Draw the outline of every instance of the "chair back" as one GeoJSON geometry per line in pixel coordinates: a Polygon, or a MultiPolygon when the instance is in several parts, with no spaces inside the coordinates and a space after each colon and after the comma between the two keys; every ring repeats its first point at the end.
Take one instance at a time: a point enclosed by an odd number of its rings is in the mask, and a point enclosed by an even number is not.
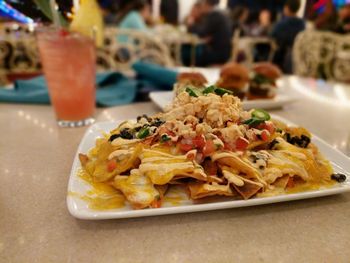
{"type": "MultiPolygon", "coordinates": [[[[147,33],[134,30],[129,30],[113,28],[106,28],[105,33],[104,46],[97,49],[97,71],[115,71],[130,72],[132,63],[139,60],[147,61],[169,67],[174,65],[169,49],[158,37],[147,33]]],[[[0,28],[0,80],[8,79],[13,80],[17,78],[24,78],[34,76],[41,73],[41,64],[35,36],[35,29],[30,26],[13,23],[9,23],[0,28]]]]}
{"type": "Polygon", "coordinates": [[[350,81],[350,36],[343,35],[331,32],[311,30],[307,30],[298,34],[295,40],[292,53],[293,67],[293,73],[297,75],[328,79],[340,81],[350,81]]]}

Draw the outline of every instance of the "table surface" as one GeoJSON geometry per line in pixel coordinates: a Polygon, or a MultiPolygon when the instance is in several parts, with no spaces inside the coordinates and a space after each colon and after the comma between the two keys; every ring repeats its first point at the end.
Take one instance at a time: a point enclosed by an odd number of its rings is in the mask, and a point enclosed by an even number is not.
{"type": "MultiPolygon", "coordinates": [[[[67,183],[74,155],[78,145],[86,128],[62,129],[56,126],[52,109],[48,106],[0,104],[0,262],[350,262],[350,194],[252,207],[154,217],[99,221],[84,221],[73,218],[69,213],[66,206],[67,183]]],[[[350,155],[350,88],[336,84],[330,88],[328,83],[291,77],[283,80],[281,84],[288,87],[287,91],[299,97],[296,102],[271,112],[304,126],[346,154],[350,155]]],[[[159,111],[151,102],[97,110],[97,121],[133,118],[142,113],[150,114],[159,111]]]]}

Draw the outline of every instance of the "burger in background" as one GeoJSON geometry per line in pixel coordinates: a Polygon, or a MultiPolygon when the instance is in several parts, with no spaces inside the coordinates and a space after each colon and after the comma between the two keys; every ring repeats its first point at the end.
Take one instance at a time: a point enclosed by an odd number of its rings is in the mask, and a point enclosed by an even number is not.
{"type": "Polygon", "coordinates": [[[205,89],[206,85],[208,82],[204,75],[202,73],[196,72],[183,72],[178,74],[177,78],[177,82],[174,87],[175,93],[177,95],[182,92],[186,90],[186,88],[191,88],[195,90],[199,89],[200,90],[205,89]]]}
{"type": "Polygon", "coordinates": [[[277,88],[276,81],[282,74],[279,68],[273,64],[268,62],[264,62],[255,64],[252,70],[252,76],[250,82],[249,90],[247,96],[249,100],[258,99],[271,99],[276,96],[277,88]]]}
{"type": "Polygon", "coordinates": [[[217,82],[216,85],[221,88],[223,88],[229,90],[234,94],[232,95],[239,97],[240,99],[244,99],[248,90],[249,86],[249,71],[243,66],[233,62],[232,62],[225,64],[222,68],[220,72],[220,78],[217,82]]]}

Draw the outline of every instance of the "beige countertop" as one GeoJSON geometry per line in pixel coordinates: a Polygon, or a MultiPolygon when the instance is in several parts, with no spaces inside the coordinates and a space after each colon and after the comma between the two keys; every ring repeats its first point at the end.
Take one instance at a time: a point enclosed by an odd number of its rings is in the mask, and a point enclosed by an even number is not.
{"type": "MultiPolygon", "coordinates": [[[[84,221],[73,218],[69,213],[66,206],[67,185],[74,154],[86,128],[62,129],[56,126],[53,113],[49,106],[44,106],[0,104],[0,262],[350,262],[350,193],[320,198],[244,208],[164,216],[100,221],[84,221]]],[[[346,99],[348,92],[343,90],[334,98],[329,94],[325,94],[322,86],[315,96],[311,81],[297,83],[300,79],[289,79],[297,89],[289,91],[298,96],[298,101],[285,107],[271,112],[306,127],[335,147],[350,155],[350,106],[346,99]]],[[[106,109],[98,109],[97,120],[128,119],[144,113],[152,113],[158,110],[151,102],[106,109]]]]}

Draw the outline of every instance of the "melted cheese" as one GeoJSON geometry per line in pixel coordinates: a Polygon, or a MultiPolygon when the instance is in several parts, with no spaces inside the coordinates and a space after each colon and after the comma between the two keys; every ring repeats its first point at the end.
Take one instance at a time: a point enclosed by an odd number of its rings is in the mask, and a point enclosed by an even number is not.
{"type": "Polygon", "coordinates": [[[238,186],[242,186],[244,185],[244,181],[238,176],[226,170],[223,170],[223,174],[226,179],[230,182],[238,186]]]}
{"type": "Polygon", "coordinates": [[[156,198],[159,194],[148,177],[145,176],[138,172],[136,168],[130,176],[116,176],[114,182],[114,186],[122,192],[126,197],[129,202],[136,208],[142,208],[150,206],[151,204],[156,198]]]}
{"type": "Polygon", "coordinates": [[[115,139],[110,143],[114,146],[121,146],[128,145],[136,143],[140,141],[140,139],[124,139],[120,137],[119,137],[115,139]]]}
{"type": "Polygon", "coordinates": [[[108,160],[110,160],[114,158],[115,157],[117,157],[123,155],[129,155],[133,153],[134,148],[130,148],[129,150],[117,150],[113,152],[108,156],[108,160]]]}

